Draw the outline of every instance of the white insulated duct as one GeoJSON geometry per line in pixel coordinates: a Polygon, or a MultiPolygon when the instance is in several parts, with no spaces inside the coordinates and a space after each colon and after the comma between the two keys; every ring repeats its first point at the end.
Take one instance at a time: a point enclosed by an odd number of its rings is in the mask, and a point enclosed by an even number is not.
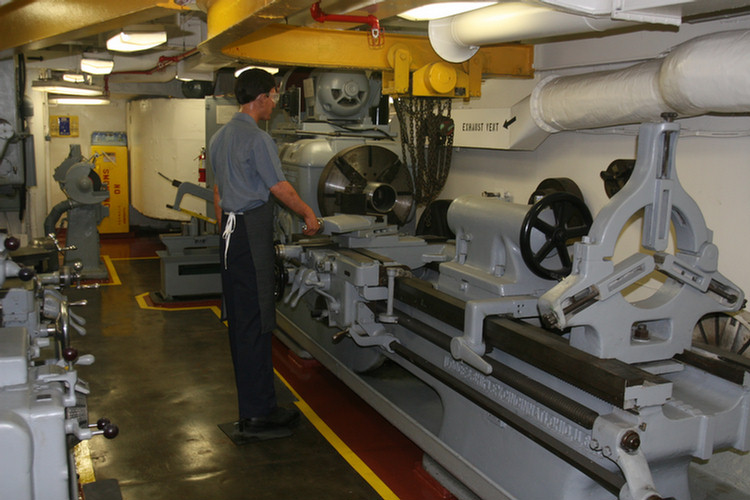
{"type": "Polygon", "coordinates": [[[662,94],[669,105],[681,115],[690,116],[711,112],[724,113],[750,112],[750,30],[737,30],[700,37],[675,47],[664,60],[659,76],[659,83],[662,94]]]}
{"type": "Polygon", "coordinates": [[[663,60],[652,60],[619,70],[598,72],[569,76],[551,76],[544,79],[535,86],[530,99],[531,115],[538,126],[547,132],[554,133],[563,130],[572,130],[594,128],[617,124],[636,123],[658,119],[663,112],[674,111],[665,101],[659,89],[659,71],[663,60]]]}
{"type": "Polygon", "coordinates": [[[510,42],[592,32],[598,32],[635,25],[634,23],[614,20],[608,17],[590,17],[563,12],[519,1],[501,3],[454,16],[430,21],[428,27],[429,40],[436,53],[447,61],[455,63],[466,61],[473,56],[481,45],[510,42]]]}
{"type": "Polygon", "coordinates": [[[658,120],[663,112],[673,112],[682,117],[694,116],[711,112],[730,113],[750,113],[750,30],[740,30],[711,34],[696,38],[675,47],[665,57],[618,70],[569,76],[554,76],[544,79],[535,87],[530,100],[531,116],[540,128],[551,133],[566,130],[586,129],[658,120]]]}

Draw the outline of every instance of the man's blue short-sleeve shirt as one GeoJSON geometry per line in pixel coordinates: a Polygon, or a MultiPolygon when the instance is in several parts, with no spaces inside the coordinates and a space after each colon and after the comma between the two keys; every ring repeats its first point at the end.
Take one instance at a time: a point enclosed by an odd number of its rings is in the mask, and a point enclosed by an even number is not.
{"type": "Polygon", "coordinates": [[[237,112],[230,121],[214,134],[209,143],[209,157],[221,199],[221,208],[226,212],[244,212],[257,207],[268,201],[271,187],[285,179],[282,170],[277,148],[271,137],[258,127],[254,119],[245,113],[237,112]]]}

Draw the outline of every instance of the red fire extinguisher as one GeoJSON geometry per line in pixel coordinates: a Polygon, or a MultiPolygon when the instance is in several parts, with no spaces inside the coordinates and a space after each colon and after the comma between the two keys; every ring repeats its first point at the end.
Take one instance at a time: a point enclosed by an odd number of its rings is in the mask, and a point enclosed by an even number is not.
{"type": "Polygon", "coordinates": [[[206,171],[205,167],[206,151],[205,147],[202,147],[200,152],[197,158],[198,162],[198,177],[199,175],[198,183],[206,183],[206,171]]]}

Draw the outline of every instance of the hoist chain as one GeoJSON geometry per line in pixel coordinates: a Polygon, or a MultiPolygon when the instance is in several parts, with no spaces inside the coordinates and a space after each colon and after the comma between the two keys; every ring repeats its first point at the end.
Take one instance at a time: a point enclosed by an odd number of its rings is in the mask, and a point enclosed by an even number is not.
{"type": "Polygon", "coordinates": [[[426,205],[437,198],[445,184],[450,167],[453,138],[453,123],[450,117],[451,107],[451,99],[420,97],[402,97],[393,101],[400,124],[402,148],[402,155],[406,163],[408,151],[408,162],[413,168],[415,184],[415,200],[418,205],[426,205]]]}

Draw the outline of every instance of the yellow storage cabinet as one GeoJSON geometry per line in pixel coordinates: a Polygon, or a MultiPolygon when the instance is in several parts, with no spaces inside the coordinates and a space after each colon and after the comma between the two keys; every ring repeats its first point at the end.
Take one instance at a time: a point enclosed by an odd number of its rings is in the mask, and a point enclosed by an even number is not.
{"type": "Polygon", "coordinates": [[[95,132],[92,136],[91,152],[95,157],[94,161],[95,171],[99,176],[103,184],[107,185],[110,195],[103,205],[109,208],[109,216],[105,217],[98,227],[100,234],[123,233],[129,232],[129,185],[127,144],[125,133],[119,133],[95,132]]]}

